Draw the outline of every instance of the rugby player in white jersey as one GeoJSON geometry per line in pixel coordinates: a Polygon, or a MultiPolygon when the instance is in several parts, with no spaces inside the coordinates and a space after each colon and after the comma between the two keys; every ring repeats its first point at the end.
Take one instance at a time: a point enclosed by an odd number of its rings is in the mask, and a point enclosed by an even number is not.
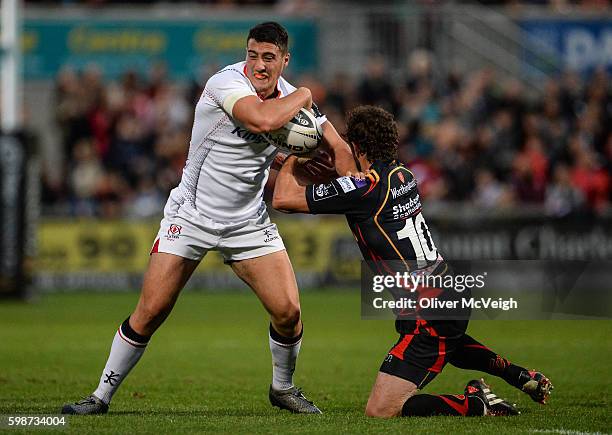
{"type": "MultiPolygon", "coordinates": [[[[62,413],[75,414],[101,414],[107,412],[111,399],[124,379],[141,357],[152,335],[170,313],[180,292],[203,257],[210,250],[220,251],[226,261],[240,278],[251,287],[270,315],[269,342],[273,363],[273,372],[269,395],[272,405],[298,413],[321,413],[294,385],[292,378],[302,338],[302,326],[298,290],[293,270],[276,226],[270,222],[263,198],[263,190],[277,152],[260,134],[278,129],[285,124],[303,107],[312,108],[312,96],[307,88],[295,88],[280,76],[289,61],[287,30],[277,23],[270,22],[260,24],[251,29],[247,38],[246,61],[227,66],[210,78],[196,107],[188,158],[180,185],[171,192],[145,274],[139,301],[134,311],[120,326],[113,340],[109,356],[96,389],[92,394],[77,402],[63,406],[62,413]]],[[[356,171],[350,148],[340,137],[330,122],[315,109],[323,129],[323,143],[332,151],[339,175],[356,171]]]]}

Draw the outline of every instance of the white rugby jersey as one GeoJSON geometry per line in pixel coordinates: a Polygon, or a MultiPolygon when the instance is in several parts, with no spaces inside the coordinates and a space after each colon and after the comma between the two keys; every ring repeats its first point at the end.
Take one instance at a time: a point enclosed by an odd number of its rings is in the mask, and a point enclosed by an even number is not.
{"type": "MultiPolygon", "coordinates": [[[[188,204],[195,208],[197,212],[213,220],[224,223],[240,222],[257,216],[264,212],[263,190],[269,174],[269,169],[278,149],[267,142],[262,136],[250,132],[237,121],[232,118],[231,109],[237,100],[248,95],[258,95],[246,75],[246,62],[242,61],[224,68],[209,79],[195,110],[195,117],[187,160],[178,189],[188,204]]],[[[281,77],[277,85],[280,97],[284,97],[297,89],[281,77]]],[[[321,124],[326,121],[326,117],[322,115],[317,118],[321,124]]]]}

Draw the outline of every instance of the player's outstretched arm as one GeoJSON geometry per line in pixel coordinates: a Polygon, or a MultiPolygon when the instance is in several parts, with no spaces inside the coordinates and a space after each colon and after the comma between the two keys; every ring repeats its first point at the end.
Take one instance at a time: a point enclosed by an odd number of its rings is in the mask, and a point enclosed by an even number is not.
{"type": "Polygon", "coordinates": [[[359,172],[357,169],[353,155],[349,146],[340,136],[330,121],[327,121],[322,124],[323,132],[323,139],[324,145],[327,145],[333,154],[336,170],[339,176],[344,176],[351,174],[355,174],[359,172]]]}
{"type": "Polygon", "coordinates": [[[299,184],[296,173],[298,166],[298,158],[290,154],[285,161],[277,177],[273,195],[272,204],[275,209],[287,213],[299,212],[306,213],[310,212],[305,195],[306,187],[299,184]]]}
{"type": "Polygon", "coordinates": [[[312,96],[310,90],[304,87],[300,87],[295,91],[285,97],[277,99],[262,100],[253,94],[239,99],[234,103],[231,109],[232,117],[241,123],[250,131],[257,134],[269,132],[280,128],[292,119],[302,107],[311,107],[312,103],[312,96]]]}

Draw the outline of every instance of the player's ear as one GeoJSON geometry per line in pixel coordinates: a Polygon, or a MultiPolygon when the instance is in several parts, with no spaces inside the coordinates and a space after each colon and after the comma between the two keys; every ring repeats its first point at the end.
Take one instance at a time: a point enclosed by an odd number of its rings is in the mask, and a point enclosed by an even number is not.
{"type": "Polygon", "coordinates": [[[284,54],[283,64],[285,69],[288,66],[290,58],[290,53],[288,52],[284,54]]]}

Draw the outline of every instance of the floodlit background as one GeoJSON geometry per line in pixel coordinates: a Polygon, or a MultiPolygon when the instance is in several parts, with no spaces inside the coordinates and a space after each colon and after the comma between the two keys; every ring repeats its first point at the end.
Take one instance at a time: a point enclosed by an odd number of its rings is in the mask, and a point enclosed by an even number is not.
{"type": "MultiPolygon", "coordinates": [[[[553,267],[535,265],[547,287],[562,291],[592,266],[592,290],[610,290],[612,247],[612,14],[609,0],[492,1],[331,1],[317,0],[161,2],[85,1],[24,1],[16,12],[22,19],[18,48],[10,43],[16,16],[7,13],[15,0],[2,0],[2,135],[0,139],[0,294],[27,300],[0,302],[0,419],[7,414],[56,414],[62,404],[90,393],[100,375],[115,328],[127,317],[134,305],[168,192],[178,184],[186,158],[194,108],[208,77],[223,66],[244,59],[247,30],[261,21],[278,20],[289,30],[291,61],[285,76],[292,84],[310,87],[317,104],[341,133],[345,128],[345,112],[359,104],[377,104],[394,113],[401,134],[400,158],[417,176],[427,221],[439,251],[449,260],[554,260],[553,267]]],[[[381,360],[396,339],[391,321],[361,320],[359,291],[360,255],[343,218],[274,214],[298,277],[306,332],[295,380],[326,413],[316,421],[278,412],[267,401],[270,366],[266,312],[215,252],[205,257],[167,322],[153,338],[144,358],[114,399],[110,414],[102,419],[71,419],[72,433],[186,433],[191,432],[308,433],[526,433],[607,433],[612,425],[609,400],[612,383],[610,321],[473,321],[469,333],[516,363],[545,372],[557,387],[548,407],[539,406],[503,382],[488,378],[499,395],[519,404],[522,416],[511,419],[423,419],[376,421],[363,417],[364,405],[381,360]]],[[[482,376],[449,367],[425,391],[433,393],[461,393],[468,379],[482,376]]],[[[507,281],[538,283],[516,265],[506,270],[507,281]]],[[[612,313],[604,304],[596,312],[612,313]]]]}
{"type": "MultiPolygon", "coordinates": [[[[401,134],[400,156],[417,176],[427,218],[440,250],[449,259],[610,259],[612,244],[610,212],[612,155],[610,72],[612,68],[612,16],[608,1],[458,2],[415,1],[397,2],[281,1],[136,2],[92,1],[26,1],[23,14],[24,129],[38,179],[28,213],[40,216],[36,244],[32,243],[27,254],[36,287],[43,291],[73,288],[136,289],[168,192],[179,182],[188,147],[194,107],[209,75],[225,65],[243,59],[246,33],[257,22],[273,19],[285,24],[290,34],[292,58],[286,77],[295,85],[309,86],[318,105],[341,132],[346,111],[358,104],[379,104],[395,114],[401,134]]],[[[342,220],[276,216],[302,284],[312,287],[358,277],[358,252],[342,220]]],[[[200,287],[240,285],[212,254],[191,284],[200,287]]]]}

